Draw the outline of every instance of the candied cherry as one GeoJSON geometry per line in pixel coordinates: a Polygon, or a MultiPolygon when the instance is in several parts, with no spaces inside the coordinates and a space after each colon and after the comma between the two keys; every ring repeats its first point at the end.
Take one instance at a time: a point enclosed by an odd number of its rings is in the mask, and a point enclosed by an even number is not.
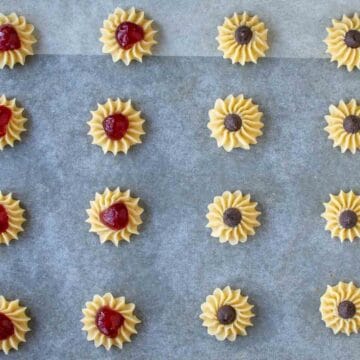
{"type": "Polygon", "coordinates": [[[119,329],[123,326],[125,319],[120,313],[110,308],[105,306],[98,310],[95,321],[97,327],[101,333],[108,337],[113,338],[117,336],[119,329]]]}
{"type": "Polygon", "coordinates": [[[130,49],[133,45],[140,41],[144,39],[144,31],[142,27],[134,23],[126,21],[127,22],[123,22],[117,27],[116,32],[116,39],[120,47],[126,50],[130,49]]]}
{"type": "Polygon", "coordinates": [[[125,204],[121,202],[119,202],[112,205],[108,208],[104,210],[100,213],[100,219],[104,225],[105,225],[113,230],[117,231],[122,229],[126,227],[129,221],[129,217],[127,208],[125,204]]]}

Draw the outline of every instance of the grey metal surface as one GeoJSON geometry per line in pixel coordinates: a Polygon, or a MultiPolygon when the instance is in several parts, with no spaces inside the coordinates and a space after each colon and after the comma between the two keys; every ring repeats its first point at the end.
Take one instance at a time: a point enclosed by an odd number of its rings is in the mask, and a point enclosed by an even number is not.
{"type": "Polygon", "coordinates": [[[17,98],[29,118],[29,130],[22,142],[0,154],[0,190],[14,192],[26,208],[28,222],[20,240],[0,249],[0,290],[8,298],[19,298],[30,309],[32,330],[26,343],[9,359],[278,359],[359,359],[360,345],[357,336],[333,336],[320,320],[319,298],[328,284],[334,284],[341,280],[353,280],[360,284],[359,243],[341,243],[330,238],[320,217],[329,193],[350,189],[360,191],[358,155],[342,154],[332,146],[323,129],[329,104],[343,98],[359,97],[360,80],[357,72],[350,74],[323,60],[266,59],[256,66],[237,67],[220,58],[149,58],[144,63],[128,67],[113,63],[109,57],[64,56],[36,56],[25,67],[0,72],[1,93],[17,98]],[[141,198],[145,211],[141,234],[117,248],[110,244],[100,245],[96,235],[88,233],[85,210],[96,191],[115,186],[130,190],[141,198]],[[137,305],[137,314],[143,320],[137,336],[121,351],[96,349],[81,330],[81,308],[94,294],[108,292],[126,297],[137,305]],[[264,114],[264,135],[249,152],[238,150],[229,153],[217,148],[207,129],[208,112],[217,97],[224,97],[231,93],[243,93],[259,103],[264,114]],[[90,110],[109,97],[131,98],[147,120],[144,143],[131,149],[127,156],[104,155],[87,135],[90,110]],[[255,305],[256,317],[247,337],[238,339],[235,343],[219,342],[208,336],[199,319],[200,305],[214,288],[229,285],[243,289],[255,305]],[[263,213],[257,234],[246,243],[236,246],[220,244],[205,227],[207,206],[216,194],[237,189],[253,194],[263,213]]]}

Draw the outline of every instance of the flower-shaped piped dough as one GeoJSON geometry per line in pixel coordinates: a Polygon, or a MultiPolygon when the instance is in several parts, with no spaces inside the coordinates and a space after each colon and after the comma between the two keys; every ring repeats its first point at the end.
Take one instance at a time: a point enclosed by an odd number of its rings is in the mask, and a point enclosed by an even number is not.
{"type": "Polygon", "coordinates": [[[117,7],[114,12],[105,20],[101,29],[101,34],[100,41],[104,44],[102,49],[103,53],[110,53],[114,62],[121,60],[128,66],[133,59],[141,62],[144,55],[152,55],[152,48],[157,42],[154,38],[157,31],[154,30],[152,26],[153,21],[146,18],[143,11],[139,11],[133,7],[127,11],[117,7]]]}
{"type": "Polygon", "coordinates": [[[338,237],[341,241],[348,240],[352,242],[355,238],[360,236],[360,197],[352,191],[348,192],[341,191],[338,195],[330,195],[330,200],[328,203],[324,203],[325,211],[321,216],[327,221],[325,229],[330,231],[332,237],[338,237]]]}
{"type": "Polygon", "coordinates": [[[325,118],[328,124],[325,129],[329,134],[328,138],[333,140],[333,147],[340,146],[342,154],[343,153],[348,150],[354,153],[360,148],[360,103],[359,105],[354,98],[348,104],[341,100],[338,106],[332,105],[329,108],[329,114],[325,118]]]}
{"type": "Polygon", "coordinates": [[[20,63],[18,64],[24,65],[26,56],[33,55],[33,44],[37,42],[33,34],[34,26],[26,22],[25,18],[14,13],[12,13],[7,16],[0,13],[0,69],[2,69],[6,66],[13,68],[15,64],[20,63]]]}
{"type": "Polygon", "coordinates": [[[208,334],[215,336],[217,340],[222,341],[226,339],[230,341],[234,341],[238,335],[243,336],[247,335],[246,327],[253,326],[251,318],[255,316],[252,311],[253,305],[249,304],[247,296],[243,296],[240,289],[232,290],[229,285],[222,290],[219,288],[215,289],[212,295],[207,296],[206,301],[201,306],[202,313],[199,318],[203,320],[203,326],[207,327],[208,334]]]}
{"type": "Polygon", "coordinates": [[[320,300],[320,311],[322,316],[322,320],[325,322],[326,326],[332,329],[335,335],[340,332],[349,335],[352,333],[358,333],[360,326],[360,289],[351,282],[349,283],[339,282],[337,285],[332,287],[328,285],[326,291],[322,296],[320,300]]]}
{"type": "Polygon", "coordinates": [[[86,221],[91,225],[90,232],[94,232],[98,234],[101,242],[110,241],[117,246],[122,239],[128,242],[133,234],[139,234],[138,227],[142,222],[141,215],[143,213],[143,209],[138,204],[140,198],[134,198],[130,196],[130,189],[122,193],[118,187],[113,191],[107,188],[106,188],[103,194],[96,193],[95,200],[90,202],[90,209],[87,210],[88,218],[86,221]]]}
{"type": "Polygon", "coordinates": [[[26,314],[26,307],[19,306],[19,300],[8,301],[2,296],[0,296],[0,349],[7,355],[11,349],[18,350],[18,347],[21,342],[26,342],[25,337],[26,333],[31,329],[27,326],[30,319],[26,314]]]}
{"type": "Polygon", "coordinates": [[[266,52],[269,48],[267,41],[268,30],[258,16],[250,16],[245,12],[243,13],[236,13],[230,18],[226,17],[223,25],[218,27],[218,36],[216,39],[219,44],[218,50],[223,51],[223,58],[227,59],[231,59],[232,63],[239,63],[244,66],[247,62],[257,63],[258,58],[264,57],[266,52]]]}
{"type": "Polygon", "coordinates": [[[226,191],[220,196],[216,196],[213,201],[208,207],[209,211],[206,216],[209,221],[207,225],[212,231],[211,236],[219,238],[220,243],[228,242],[232,245],[236,245],[240,242],[242,243],[247,241],[247,237],[255,234],[255,228],[261,225],[257,218],[260,214],[260,212],[256,210],[257,203],[251,201],[249,194],[244,195],[239,191],[232,192],[226,191]]]}
{"type": "Polygon", "coordinates": [[[23,115],[24,109],[20,107],[16,106],[16,99],[7,99],[3,94],[0,98],[0,151],[4,149],[4,147],[8,146],[13,147],[16,140],[20,141],[22,132],[26,131],[24,125],[27,120],[23,115]]]}
{"type": "Polygon", "coordinates": [[[82,311],[84,315],[83,319],[81,321],[84,325],[82,329],[87,332],[87,341],[94,341],[96,347],[103,346],[108,350],[113,346],[120,348],[122,348],[124,343],[131,342],[131,336],[137,333],[135,328],[137,324],[141,322],[134,314],[135,305],[132,303],[125,303],[125,297],[120,297],[114,298],[111,293],[107,293],[103,296],[95,295],[92,301],[86,303],[85,307],[82,311]]]}
{"type": "Polygon", "coordinates": [[[0,192],[0,244],[4,244],[9,245],[10,241],[18,239],[18,234],[24,230],[22,226],[25,221],[24,215],[24,209],[21,208],[19,200],[14,200],[11,193],[4,195],[0,192]]]}
{"type": "Polygon", "coordinates": [[[356,12],[351,18],[343,14],[342,20],[332,20],[333,27],[327,28],[328,35],[324,41],[327,45],[327,51],[331,56],[331,61],[338,61],[338,67],[343,65],[346,66],[348,71],[352,71],[355,67],[360,69],[360,20],[359,16],[356,12]]]}
{"type": "Polygon", "coordinates": [[[216,139],[218,147],[222,147],[228,152],[235,148],[242,148],[248,150],[250,149],[250,145],[257,143],[257,137],[262,135],[262,129],[264,125],[262,121],[263,113],[259,111],[259,106],[253,103],[252,99],[247,99],[242,95],[236,96],[230,95],[225,99],[217,99],[215,103],[214,108],[209,111],[209,116],[210,120],[207,125],[211,132],[211,137],[216,139]]]}
{"type": "Polygon", "coordinates": [[[131,103],[131,100],[124,102],[119,99],[114,100],[108,99],[106,103],[102,104],[98,104],[97,110],[91,111],[92,117],[88,124],[90,127],[89,135],[94,139],[92,143],[101,147],[104,153],[111,152],[115,155],[120,152],[127,153],[130,147],[141,142],[140,137],[145,133],[143,129],[143,124],[145,120],[141,118],[141,112],[134,109],[131,103]]]}

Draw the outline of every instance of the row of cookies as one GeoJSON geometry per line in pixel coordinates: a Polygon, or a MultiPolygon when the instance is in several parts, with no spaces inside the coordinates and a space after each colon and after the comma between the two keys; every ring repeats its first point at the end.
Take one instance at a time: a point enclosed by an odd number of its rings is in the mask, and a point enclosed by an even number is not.
{"type": "MultiPolygon", "coordinates": [[[[88,217],[87,221],[90,225],[90,231],[98,235],[101,243],[110,241],[117,246],[124,240],[129,242],[132,235],[139,234],[138,228],[142,223],[143,208],[139,204],[139,198],[131,197],[130,190],[122,191],[118,188],[111,190],[107,187],[103,193],[96,193],[94,200],[90,202],[90,207],[87,211],[88,217]]],[[[208,221],[207,227],[211,228],[211,236],[218,238],[221,243],[228,242],[232,245],[246,242],[248,237],[255,234],[255,230],[260,224],[258,218],[261,213],[257,209],[257,203],[251,200],[250,194],[244,194],[240,191],[231,192],[226,190],[221,196],[216,196],[213,201],[208,207],[207,217],[208,221]]],[[[325,229],[330,231],[332,237],[338,238],[342,241],[348,240],[352,242],[356,238],[360,237],[360,196],[351,191],[347,192],[342,191],[337,195],[330,195],[330,202],[324,203],[325,211],[321,216],[327,221],[325,229]]],[[[13,199],[12,194],[4,194],[0,193],[0,244],[8,245],[13,240],[18,238],[19,233],[23,231],[23,225],[25,221],[24,210],[21,206],[19,200],[13,199]]]]}
{"type": "MultiPolygon", "coordinates": [[[[108,350],[113,346],[121,349],[126,342],[131,342],[131,337],[137,333],[136,327],[141,321],[135,314],[135,304],[126,302],[125,296],[115,297],[109,292],[101,296],[96,294],[91,301],[86,302],[81,321],[83,325],[82,330],[87,331],[87,341],[93,341],[96,347],[103,346],[108,350]]],[[[254,306],[248,301],[248,297],[242,294],[240,289],[232,289],[229,285],[222,289],[216,288],[212,294],[207,296],[206,300],[201,306],[201,313],[200,318],[203,322],[203,326],[207,328],[208,333],[220,341],[226,340],[233,341],[239,336],[246,336],[248,327],[253,326],[252,319],[255,315],[254,306]]],[[[360,326],[360,289],[352,283],[339,282],[336,286],[328,286],[320,301],[320,310],[322,318],[326,326],[332,329],[335,334],[342,333],[348,335],[359,332],[360,326]]],[[[26,307],[21,306],[18,300],[9,301],[0,295],[0,350],[7,354],[12,349],[18,350],[19,343],[26,341],[26,333],[30,331],[29,324],[30,318],[26,313],[26,307]]]]}
{"type": "MultiPolygon", "coordinates": [[[[230,95],[224,99],[217,99],[213,108],[209,112],[209,118],[208,127],[211,131],[211,137],[216,139],[218,147],[223,147],[227,152],[237,148],[249,150],[250,146],[257,143],[257,137],[262,136],[262,129],[264,125],[262,120],[263,114],[252,100],[241,95],[237,96],[230,95]]],[[[132,105],[131,100],[123,101],[119,99],[108,99],[104,104],[99,104],[96,110],[91,112],[91,118],[88,124],[90,128],[89,134],[93,139],[93,143],[101,147],[104,153],[111,152],[115,155],[120,152],[127,153],[130,147],[141,142],[141,136],[145,134],[143,127],[145,121],[138,110],[132,105]]],[[[337,106],[331,105],[329,109],[329,113],[325,118],[328,125],[324,128],[329,134],[329,139],[333,140],[333,147],[339,146],[342,153],[348,150],[354,153],[360,148],[360,103],[353,99],[347,103],[341,100],[337,106]]],[[[13,147],[15,141],[21,139],[21,133],[25,131],[25,124],[27,120],[23,114],[24,109],[17,106],[15,99],[7,99],[4,94],[0,98],[0,151],[7,145],[13,147]]]]}
{"type": "MultiPolygon", "coordinates": [[[[111,55],[114,62],[123,61],[127,66],[134,60],[141,62],[144,55],[152,55],[152,48],[157,42],[155,38],[157,32],[152,25],[153,21],[146,18],[144,12],[133,8],[126,10],[117,7],[102,24],[100,40],[103,44],[102,51],[111,55]]],[[[242,13],[234,13],[232,17],[226,17],[223,24],[218,27],[218,35],[216,39],[219,44],[218,49],[223,52],[223,58],[231,60],[233,64],[237,63],[244,65],[249,62],[256,63],[259,58],[264,57],[269,48],[268,41],[268,30],[258,16],[252,16],[244,12],[242,13]]],[[[33,33],[34,27],[26,21],[24,17],[12,13],[8,15],[0,14],[0,68],[8,66],[12,69],[16,63],[24,64],[26,56],[33,55],[33,44],[37,42],[33,33]]],[[[338,67],[345,65],[349,72],[356,68],[360,69],[360,18],[356,12],[350,17],[343,15],[342,20],[332,20],[332,27],[327,28],[328,35],[325,40],[327,51],[331,56],[331,61],[338,61],[338,67]]]]}

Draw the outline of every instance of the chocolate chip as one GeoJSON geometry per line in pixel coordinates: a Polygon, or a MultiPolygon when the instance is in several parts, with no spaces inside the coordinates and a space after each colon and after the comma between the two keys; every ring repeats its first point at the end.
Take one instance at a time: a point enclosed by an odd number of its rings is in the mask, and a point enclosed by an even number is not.
{"type": "Polygon", "coordinates": [[[355,115],[349,115],[344,119],[343,126],[346,132],[353,134],[354,134],[360,131],[360,117],[355,115]]]}
{"type": "Polygon", "coordinates": [[[348,319],[353,317],[354,316],[356,312],[356,308],[353,302],[346,300],[347,301],[342,301],[338,306],[338,315],[344,319],[348,319]]]}
{"type": "Polygon", "coordinates": [[[236,312],[234,308],[232,306],[228,305],[223,305],[225,306],[221,306],[218,310],[217,315],[218,320],[221,324],[226,325],[230,324],[234,322],[236,318],[236,312]]]}
{"type": "Polygon", "coordinates": [[[223,221],[227,226],[231,227],[235,227],[239,225],[242,219],[242,216],[240,211],[236,208],[230,208],[226,209],[223,215],[223,221]]]}
{"type": "Polygon", "coordinates": [[[357,219],[357,215],[354,211],[350,210],[344,210],[340,215],[339,221],[341,226],[346,229],[350,229],[354,227],[357,223],[358,217],[357,219]]]}
{"type": "Polygon", "coordinates": [[[356,30],[350,30],[345,34],[345,38],[344,40],[346,45],[351,48],[355,49],[360,47],[360,31],[356,30]]]}
{"type": "Polygon", "coordinates": [[[225,117],[224,121],[224,125],[227,130],[231,132],[233,132],[237,131],[241,128],[242,124],[242,120],[239,115],[235,114],[229,114],[225,117]]]}
{"type": "Polygon", "coordinates": [[[239,26],[235,32],[235,38],[237,42],[241,45],[245,45],[249,43],[251,41],[253,33],[251,29],[247,26],[239,26]]]}

